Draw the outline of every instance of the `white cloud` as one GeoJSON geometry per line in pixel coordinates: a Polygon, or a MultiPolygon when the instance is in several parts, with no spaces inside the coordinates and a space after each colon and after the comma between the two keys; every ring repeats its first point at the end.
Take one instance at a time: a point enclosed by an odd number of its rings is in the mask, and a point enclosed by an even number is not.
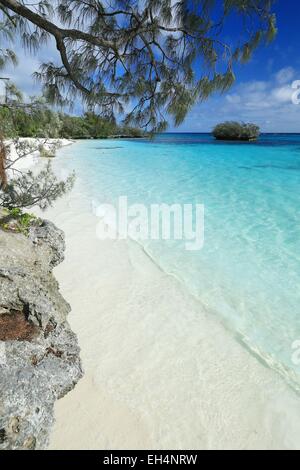
{"type": "Polygon", "coordinates": [[[263,110],[268,108],[272,108],[274,109],[284,104],[288,104],[292,105],[292,96],[294,92],[292,88],[291,83],[287,83],[281,86],[278,86],[278,76],[282,81],[284,75],[286,80],[286,78],[295,76],[295,72],[293,68],[291,66],[281,70],[274,76],[274,78],[268,81],[254,81],[243,83],[237,86],[235,92],[226,96],[227,103],[233,107],[238,108],[244,107],[250,109],[263,110]],[[290,72],[293,70],[293,74],[290,72]]]}
{"type": "MultiPolygon", "coordinates": [[[[54,41],[50,40],[46,45],[41,47],[36,55],[30,54],[29,52],[25,51],[21,44],[14,44],[14,50],[18,59],[18,65],[15,67],[11,65],[4,70],[3,74],[11,79],[23,93],[25,98],[29,96],[39,94],[41,90],[41,85],[34,80],[33,77],[34,72],[38,71],[42,63],[50,61],[56,62],[59,60],[54,41]]],[[[0,86],[0,93],[1,95],[4,86],[2,82],[0,86]]]]}
{"type": "Polygon", "coordinates": [[[241,102],[241,98],[240,95],[236,94],[232,94],[230,95],[226,95],[226,99],[229,103],[233,104],[237,104],[241,102]]]}
{"type": "Polygon", "coordinates": [[[295,71],[293,67],[289,66],[290,67],[286,67],[278,71],[275,76],[276,80],[279,84],[285,84],[292,81],[295,76],[295,71]]]}
{"type": "Polygon", "coordinates": [[[219,122],[227,120],[238,120],[248,122],[254,122],[258,124],[263,132],[300,132],[300,105],[293,104],[292,100],[292,96],[295,91],[292,87],[292,82],[295,77],[300,76],[293,67],[287,67],[272,75],[269,80],[251,81],[237,84],[233,87],[232,92],[225,95],[217,95],[211,98],[205,103],[196,105],[187,118],[185,123],[178,129],[182,131],[199,131],[206,132],[211,130],[213,126],[219,122]],[[205,117],[200,119],[200,112],[205,117]]]}
{"type": "Polygon", "coordinates": [[[264,81],[259,81],[253,80],[255,81],[248,82],[243,84],[242,87],[244,91],[244,92],[251,93],[256,93],[265,91],[268,87],[268,82],[264,81]]]}
{"type": "Polygon", "coordinates": [[[280,103],[291,103],[293,92],[294,94],[294,91],[290,85],[289,85],[282,87],[273,89],[271,94],[275,101],[279,102],[280,103]]]}
{"type": "Polygon", "coordinates": [[[6,69],[5,73],[10,79],[23,93],[25,98],[29,96],[40,92],[40,85],[36,84],[33,79],[32,74],[39,69],[39,61],[29,56],[22,55],[18,57],[19,59],[17,67],[10,66],[6,69]]]}

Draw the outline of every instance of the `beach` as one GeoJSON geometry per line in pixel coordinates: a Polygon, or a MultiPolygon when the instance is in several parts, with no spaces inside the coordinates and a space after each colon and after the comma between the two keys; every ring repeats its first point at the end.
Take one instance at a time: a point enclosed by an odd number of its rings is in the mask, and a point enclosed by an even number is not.
{"type": "Polygon", "coordinates": [[[193,464],[201,450],[300,450],[300,69],[297,53],[299,38],[299,1],[151,1],[101,2],[0,0],[2,45],[0,57],[0,450],[95,450],[97,464],[193,464]]]}
{"type": "Polygon", "coordinates": [[[29,137],[27,138],[19,138],[18,140],[20,144],[24,143],[29,149],[31,146],[34,151],[30,154],[23,158],[19,159],[21,153],[16,150],[14,141],[12,139],[8,139],[4,142],[10,147],[10,153],[9,158],[13,161],[17,161],[14,165],[14,169],[21,171],[25,171],[30,169],[34,167],[39,162],[40,154],[38,149],[41,144],[45,150],[51,150],[54,148],[60,148],[71,145],[75,142],[70,139],[56,138],[58,139],[48,138],[33,138],[29,137]]]}
{"type": "MultiPolygon", "coordinates": [[[[43,214],[65,232],[67,249],[65,262],[54,270],[60,285],[61,293],[73,307],[69,319],[72,328],[78,336],[85,375],[76,388],[56,404],[56,421],[49,449],[300,449],[300,421],[299,398],[277,373],[267,367],[241,344],[232,331],[227,330],[217,317],[204,309],[183,287],[175,278],[162,271],[136,243],[126,240],[98,240],[96,233],[97,224],[101,223],[91,210],[91,201],[86,191],[84,182],[79,175],[73,191],[43,214]]],[[[63,156],[55,160],[56,171],[65,173],[63,156]]]]}

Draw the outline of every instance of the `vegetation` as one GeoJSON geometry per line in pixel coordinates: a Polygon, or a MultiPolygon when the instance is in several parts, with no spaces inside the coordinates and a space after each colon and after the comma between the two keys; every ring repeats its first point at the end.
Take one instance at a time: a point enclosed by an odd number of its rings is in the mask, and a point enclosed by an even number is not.
{"type": "Polygon", "coordinates": [[[217,125],[212,132],[214,137],[219,140],[228,140],[245,141],[249,141],[256,140],[260,134],[260,130],[258,126],[254,124],[248,123],[241,123],[233,121],[228,121],[217,125]]]}
{"type": "Polygon", "coordinates": [[[127,126],[121,126],[117,125],[115,119],[111,118],[104,118],[93,112],[87,112],[81,117],[71,116],[64,114],[58,114],[61,125],[59,131],[59,136],[63,138],[82,139],[86,138],[88,139],[92,138],[96,139],[114,136],[143,137],[144,133],[140,129],[127,126]]]}
{"type": "Polygon", "coordinates": [[[30,227],[34,225],[40,225],[42,221],[34,215],[29,213],[23,213],[21,209],[14,208],[10,210],[6,209],[0,211],[0,226],[3,230],[7,231],[11,231],[15,233],[22,233],[28,236],[30,227]]]}
{"type": "MultiPolygon", "coordinates": [[[[27,0],[0,0],[0,34],[14,42],[21,41],[26,48],[33,52],[52,39],[55,43],[60,56],[58,63],[50,62],[42,65],[35,77],[43,83],[45,95],[51,102],[61,105],[72,105],[77,97],[81,98],[90,110],[105,118],[113,119],[116,113],[126,114],[125,124],[155,132],[165,130],[169,115],[176,125],[180,124],[195,102],[204,100],[214,92],[227,90],[235,80],[234,69],[235,62],[246,62],[257,47],[272,40],[276,33],[276,18],[272,11],[274,0],[195,0],[191,2],[186,0],[147,0],[140,2],[133,0],[118,0],[111,2],[96,0],[38,0],[34,2],[27,0]],[[229,35],[225,25],[229,17],[235,19],[236,41],[229,35]]],[[[0,65],[17,60],[11,49],[0,48],[0,65]]]]}
{"type": "MultiPolygon", "coordinates": [[[[0,161],[1,165],[0,182],[0,207],[9,210],[13,214],[17,211],[37,206],[43,210],[50,206],[59,198],[72,188],[75,180],[75,175],[73,174],[63,181],[58,180],[51,167],[50,160],[45,167],[35,174],[31,171],[24,172],[16,168],[16,163],[38,149],[40,144],[34,144],[26,142],[22,142],[17,139],[13,143],[16,154],[13,158],[11,155],[11,145],[5,145],[2,139],[0,142],[0,161]],[[9,171],[14,176],[10,178],[6,177],[9,171]]],[[[18,224],[22,226],[26,224],[27,218],[19,217],[18,224]]]]}
{"type": "Polygon", "coordinates": [[[58,181],[51,168],[51,164],[49,161],[45,168],[35,175],[30,171],[25,174],[22,174],[7,184],[0,193],[0,205],[5,208],[11,209],[18,208],[29,208],[35,206],[37,206],[44,210],[73,187],[74,181],[74,175],[69,176],[66,181],[58,181]]]}
{"type": "Polygon", "coordinates": [[[71,116],[64,113],[53,111],[46,102],[45,100],[34,98],[31,103],[27,104],[21,102],[22,106],[17,107],[10,102],[10,105],[0,106],[0,128],[5,138],[24,137],[81,139],[100,138],[105,138],[117,135],[125,135],[131,137],[141,137],[145,134],[139,129],[123,126],[118,126],[113,118],[104,118],[92,112],[88,112],[81,116],[71,116]]]}
{"type": "MultiPolygon", "coordinates": [[[[47,138],[103,138],[118,134],[134,136],[142,136],[142,131],[118,126],[114,119],[105,119],[92,112],[88,112],[82,117],[75,117],[54,111],[48,106],[45,99],[33,97],[29,103],[24,103],[22,93],[10,82],[6,87],[6,96],[5,103],[0,106],[0,206],[10,211],[19,210],[35,206],[45,209],[72,188],[74,181],[74,174],[65,181],[58,181],[52,170],[50,162],[37,174],[30,171],[24,173],[16,168],[16,162],[35,151],[39,151],[41,157],[48,158],[55,156],[56,144],[47,145],[47,138]],[[4,139],[13,139],[12,143],[16,151],[17,157],[11,158],[11,146],[4,143],[4,139]],[[19,137],[26,137],[43,138],[35,143],[20,141],[19,137]],[[7,178],[8,170],[13,174],[13,178],[7,178]]],[[[25,213],[12,220],[11,213],[8,222],[2,223],[2,228],[12,227],[16,231],[26,230],[26,222],[31,220],[25,213]]]]}
{"type": "MultiPolygon", "coordinates": [[[[272,11],[274,0],[196,0],[192,2],[185,0],[147,0],[140,2],[133,0],[118,0],[111,2],[96,0],[0,0],[0,40],[9,47],[0,47],[0,70],[8,63],[16,63],[17,59],[12,49],[20,42],[33,53],[50,40],[54,40],[60,57],[57,63],[44,63],[34,76],[43,84],[43,93],[48,103],[71,108],[76,98],[80,98],[89,112],[80,118],[52,111],[43,101],[33,99],[29,107],[22,104],[22,97],[13,86],[8,87],[6,99],[0,111],[0,205],[10,210],[26,208],[36,204],[44,209],[71,188],[74,180],[73,174],[65,181],[58,181],[52,171],[50,163],[38,175],[18,173],[14,163],[35,149],[20,149],[20,142],[16,142],[17,158],[13,163],[3,142],[3,137],[25,136],[42,137],[94,138],[131,132],[128,126],[155,132],[164,131],[167,126],[167,117],[171,117],[175,125],[179,125],[194,104],[207,98],[213,93],[227,91],[235,80],[234,67],[235,62],[246,62],[257,47],[272,40],[276,34],[276,18],[272,11]],[[228,17],[234,17],[236,26],[236,42],[227,43],[228,33],[225,28],[228,17]],[[124,128],[120,129],[116,124],[115,114],[124,115],[124,128]],[[14,180],[7,178],[7,169],[15,170],[14,180]]],[[[137,135],[139,131],[134,128],[133,133],[137,135]]]]}

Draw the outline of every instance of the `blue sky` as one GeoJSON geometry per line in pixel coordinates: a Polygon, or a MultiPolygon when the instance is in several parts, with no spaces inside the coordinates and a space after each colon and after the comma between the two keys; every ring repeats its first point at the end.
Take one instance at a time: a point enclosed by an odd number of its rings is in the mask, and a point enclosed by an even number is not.
{"type": "MultiPolygon", "coordinates": [[[[235,66],[236,82],[230,91],[223,95],[216,95],[209,98],[207,102],[195,105],[182,125],[176,129],[170,126],[171,131],[205,132],[210,131],[215,124],[224,120],[241,120],[254,122],[260,125],[263,131],[272,132],[300,132],[300,106],[292,103],[291,98],[293,91],[291,87],[294,80],[300,80],[300,57],[299,53],[300,37],[299,19],[300,15],[300,3],[296,0],[278,0],[275,7],[279,32],[274,42],[267,47],[260,47],[255,53],[251,61],[244,65],[235,66]]],[[[19,57],[19,65],[16,69],[9,68],[5,74],[11,77],[16,84],[28,95],[39,93],[39,85],[34,83],[31,74],[38,69],[41,62],[58,59],[54,44],[50,44],[40,51],[37,58],[24,53],[21,48],[16,51],[19,57]]],[[[234,34],[234,24],[229,24],[228,29],[234,34]]],[[[77,104],[75,111],[79,112],[81,107],[77,104]]]]}
{"type": "MultiPolygon", "coordinates": [[[[300,17],[300,2],[296,0],[278,0],[274,7],[277,15],[278,34],[274,42],[267,47],[261,47],[255,52],[251,61],[244,65],[235,66],[235,72],[237,79],[235,84],[228,93],[211,97],[206,103],[196,105],[178,130],[183,131],[209,131],[218,122],[225,120],[240,120],[256,122],[260,125],[263,131],[270,132],[300,132],[300,105],[292,104],[291,97],[294,91],[291,87],[294,80],[300,80],[300,57],[299,53],[300,37],[299,21],[300,17]]],[[[233,31],[235,25],[230,25],[233,31]]]]}

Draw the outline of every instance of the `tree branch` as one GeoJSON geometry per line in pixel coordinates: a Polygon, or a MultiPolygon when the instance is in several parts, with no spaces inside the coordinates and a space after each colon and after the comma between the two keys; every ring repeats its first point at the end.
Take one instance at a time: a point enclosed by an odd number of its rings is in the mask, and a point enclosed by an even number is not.
{"type": "Polygon", "coordinates": [[[75,29],[66,29],[60,28],[52,22],[51,22],[44,17],[34,12],[25,6],[21,4],[15,0],[0,0],[0,4],[33,23],[38,27],[44,30],[52,35],[57,39],[61,39],[68,38],[75,40],[83,40],[97,46],[108,48],[115,50],[117,46],[114,42],[106,40],[100,37],[91,35],[82,31],[75,29]]]}

